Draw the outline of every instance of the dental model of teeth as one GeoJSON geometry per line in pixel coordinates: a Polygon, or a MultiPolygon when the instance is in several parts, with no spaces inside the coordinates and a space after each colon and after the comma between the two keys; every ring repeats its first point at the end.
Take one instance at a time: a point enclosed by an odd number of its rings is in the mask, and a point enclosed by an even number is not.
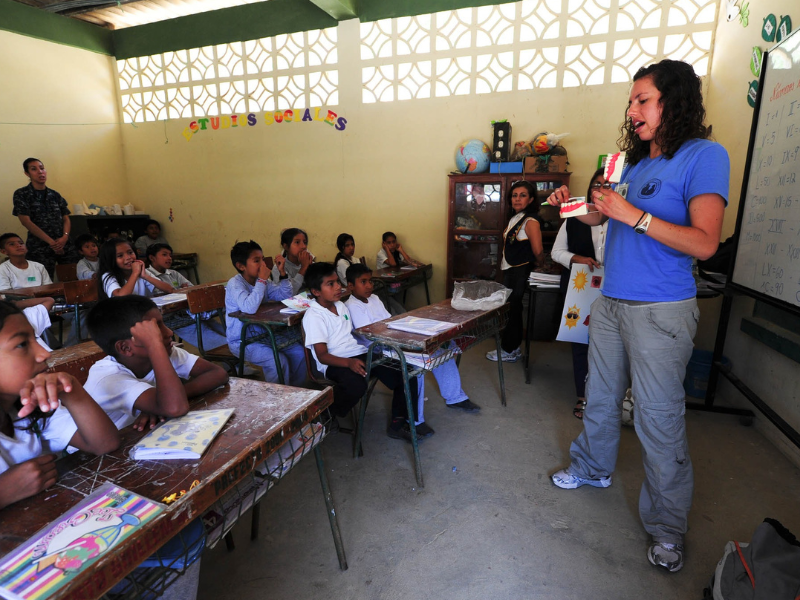
{"type": "Polygon", "coordinates": [[[565,218],[579,216],[588,214],[588,207],[585,197],[571,197],[568,201],[561,204],[560,207],[560,217],[565,218]]]}
{"type": "Polygon", "coordinates": [[[626,161],[626,152],[618,152],[607,156],[604,169],[604,177],[607,183],[619,183],[626,161]]]}

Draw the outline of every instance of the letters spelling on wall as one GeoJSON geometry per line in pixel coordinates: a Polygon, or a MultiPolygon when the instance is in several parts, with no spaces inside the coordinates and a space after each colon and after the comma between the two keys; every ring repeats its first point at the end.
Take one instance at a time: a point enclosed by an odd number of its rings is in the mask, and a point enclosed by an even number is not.
{"type": "Polygon", "coordinates": [[[196,133],[208,130],[229,129],[255,126],[260,123],[267,125],[297,122],[321,122],[331,126],[338,131],[342,131],[346,129],[347,120],[331,110],[327,110],[327,115],[324,108],[317,107],[304,109],[288,109],[280,111],[273,111],[265,112],[261,115],[254,113],[235,115],[225,115],[213,117],[205,117],[194,120],[183,130],[182,134],[189,142],[196,133]]]}

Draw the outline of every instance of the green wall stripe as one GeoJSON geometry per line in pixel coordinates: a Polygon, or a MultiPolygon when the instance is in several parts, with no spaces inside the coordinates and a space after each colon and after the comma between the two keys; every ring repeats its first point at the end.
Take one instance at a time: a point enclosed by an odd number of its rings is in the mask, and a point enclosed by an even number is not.
{"type": "Polygon", "coordinates": [[[471,7],[505,4],[514,0],[360,0],[358,6],[359,18],[361,22],[369,22],[383,19],[426,14],[471,7]]]}
{"type": "Polygon", "coordinates": [[[65,17],[10,0],[0,0],[0,29],[35,38],[71,46],[103,54],[114,55],[113,36],[111,31],[86,22],[65,17]]]}
{"type": "Polygon", "coordinates": [[[113,35],[116,58],[121,59],[158,54],[169,51],[202,47],[210,45],[257,39],[282,34],[334,27],[338,24],[336,20],[308,0],[271,0],[262,2],[182,17],[151,24],[117,30],[113,35]]]}

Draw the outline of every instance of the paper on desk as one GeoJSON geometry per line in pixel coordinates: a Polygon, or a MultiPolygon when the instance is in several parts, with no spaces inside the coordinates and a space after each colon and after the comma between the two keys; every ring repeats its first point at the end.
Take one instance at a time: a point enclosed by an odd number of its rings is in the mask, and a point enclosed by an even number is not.
{"type": "Polygon", "coordinates": [[[407,265],[409,266],[404,266],[399,269],[402,271],[416,270],[418,267],[411,265],[407,265]]]}
{"type": "Polygon", "coordinates": [[[151,501],[110,483],[105,483],[73,508],[38,532],[30,539],[0,561],[0,597],[16,600],[42,600],[51,596],[68,583],[79,573],[89,569],[115,546],[135,533],[164,510],[163,505],[151,501]]]}
{"type": "Polygon", "coordinates": [[[287,307],[280,309],[280,313],[285,314],[297,314],[301,312],[301,311],[290,307],[287,307]]]}
{"type": "Polygon", "coordinates": [[[409,316],[398,320],[386,322],[388,328],[407,332],[425,335],[433,335],[447,331],[456,326],[455,324],[436,320],[411,316],[409,316]]]}
{"type": "Polygon", "coordinates": [[[175,292],[159,296],[152,297],[151,299],[157,306],[161,306],[186,300],[186,293],[175,292]]]}
{"type": "Polygon", "coordinates": [[[305,292],[294,296],[290,298],[282,300],[281,302],[290,308],[298,312],[302,312],[310,308],[310,300],[305,292]]]}

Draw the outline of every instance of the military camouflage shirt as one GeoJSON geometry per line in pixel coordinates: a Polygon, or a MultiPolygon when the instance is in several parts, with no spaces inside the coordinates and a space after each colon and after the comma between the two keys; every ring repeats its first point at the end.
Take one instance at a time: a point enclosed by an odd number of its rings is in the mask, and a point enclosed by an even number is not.
{"type": "MultiPolygon", "coordinates": [[[[49,188],[41,191],[34,189],[33,184],[28,185],[15,191],[13,197],[13,208],[12,215],[17,216],[29,216],[32,222],[40,228],[55,241],[64,235],[63,216],[70,214],[66,201],[59,193],[49,188]]],[[[41,245],[46,243],[29,232],[26,243],[32,243],[41,245]]]]}

